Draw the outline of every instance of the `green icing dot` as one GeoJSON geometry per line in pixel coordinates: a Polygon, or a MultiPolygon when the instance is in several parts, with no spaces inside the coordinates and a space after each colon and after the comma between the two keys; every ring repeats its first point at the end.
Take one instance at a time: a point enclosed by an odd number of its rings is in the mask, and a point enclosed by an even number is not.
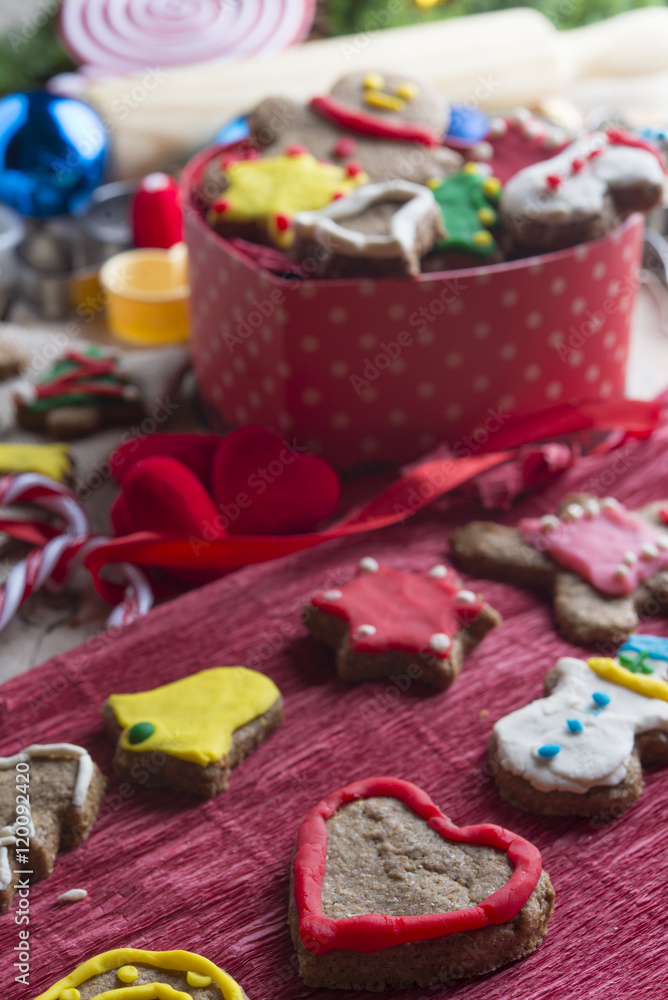
{"type": "Polygon", "coordinates": [[[489,204],[498,201],[500,191],[490,185],[491,178],[486,178],[470,164],[461,171],[444,179],[441,183],[432,187],[433,193],[441,211],[447,235],[446,239],[437,243],[433,249],[438,252],[463,251],[482,258],[491,256],[497,249],[497,244],[488,228],[497,222],[497,214],[489,204]]]}
{"type": "Polygon", "coordinates": [[[150,722],[144,721],[135,724],[129,729],[127,739],[132,746],[143,742],[151,737],[155,731],[155,726],[150,722]]]}

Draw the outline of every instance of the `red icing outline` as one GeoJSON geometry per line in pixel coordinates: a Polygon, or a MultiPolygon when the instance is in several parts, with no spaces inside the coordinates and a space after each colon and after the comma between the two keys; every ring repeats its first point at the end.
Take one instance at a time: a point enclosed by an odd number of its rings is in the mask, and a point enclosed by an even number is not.
{"type": "Polygon", "coordinates": [[[441,145],[440,139],[430,130],[416,123],[384,120],[377,116],[359,109],[353,109],[329,95],[312,98],[310,105],[313,110],[341,127],[360,134],[390,140],[415,142],[432,147],[441,145]]]}
{"type": "Polygon", "coordinates": [[[299,830],[293,863],[295,900],[298,914],[301,940],[311,954],[322,956],[335,949],[363,953],[377,952],[396,945],[426,940],[508,922],[516,916],[533,893],[542,872],[542,857],[536,847],[518,835],[491,823],[458,828],[438,808],[424,791],[412,783],[390,777],[374,777],[347,785],[322,801],[308,813],[299,830]],[[404,916],[369,914],[339,919],[325,918],[322,911],[322,885],[325,873],[327,846],[326,821],[345,803],[375,796],[385,796],[399,799],[445,839],[455,842],[488,846],[505,851],[515,870],[506,884],[475,907],[445,913],[404,916]]]}

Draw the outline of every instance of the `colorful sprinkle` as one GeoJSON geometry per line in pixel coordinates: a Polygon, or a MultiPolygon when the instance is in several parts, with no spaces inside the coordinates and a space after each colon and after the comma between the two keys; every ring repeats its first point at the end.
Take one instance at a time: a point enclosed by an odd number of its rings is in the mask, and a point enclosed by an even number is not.
{"type": "Polygon", "coordinates": [[[436,633],[430,637],[429,644],[430,648],[436,653],[443,654],[448,652],[452,644],[449,636],[444,633],[436,633]]]}
{"type": "Polygon", "coordinates": [[[415,84],[409,81],[402,81],[397,87],[395,91],[397,96],[407,101],[412,100],[420,94],[419,87],[415,84]]]}
{"type": "Polygon", "coordinates": [[[634,566],[638,562],[638,558],[635,552],[629,550],[624,553],[622,559],[623,563],[630,567],[634,566]]]}
{"type": "Polygon", "coordinates": [[[497,213],[491,208],[482,207],[478,212],[478,217],[483,225],[489,227],[495,224],[497,220],[497,213]]]}
{"type": "Polygon", "coordinates": [[[117,976],[120,981],[124,983],[132,983],[138,978],[138,971],[134,966],[126,965],[117,970],[117,976]]]}
{"type": "Polygon", "coordinates": [[[383,88],[385,84],[385,79],[380,73],[374,72],[370,72],[363,78],[363,86],[368,89],[379,90],[383,88]]]}
{"type": "Polygon", "coordinates": [[[377,630],[376,627],[370,624],[361,624],[358,628],[355,634],[354,638],[363,638],[370,637],[376,634],[377,630]]]}
{"type": "Polygon", "coordinates": [[[539,756],[545,759],[549,759],[555,757],[559,753],[561,749],[559,745],[555,744],[547,744],[540,747],[537,752],[539,756]]]}
{"type": "Polygon", "coordinates": [[[294,144],[286,148],[286,155],[292,157],[296,156],[300,156],[309,153],[307,147],[302,144],[294,144]]]}
{"type": "Polygon", "coordinates": [[[585,514],[584,508],[579,504],[569,504],[562,514],[562,519],[565,521],[576,521],[582,519],[585,514]]]}
{"type": "Polygon", "coordinates": [[[579,733],[583,732],[583,725],[579,720],[575,719],[566,719],[568,728],[571,733],[579,733]]]}
{"type": "Polygon", "coordinates": [[[447,567],[442,564],[437,564],[429,570],[428,575],[431,578],[435,578],[439,579],[444,578],[447,574],[447,567]]]}
{"type": "Polygon", "coordinates": [[[592,518],[598,516],[601,511],[601,507],[598,501],[594,499],[589,499],[583,504],[585,512],[585,516],[588,518],[592,518]]]}
{"type": "Polygon", "coordinates": [[[622,580],[628,576],[630,571],[628,566],[624,564],[620,564],[615,568],[614,575],[615,579],[622,580]]]}
{"type": "Polygon", "coordinates": [[[571,166],[572,172],[575,174],[579,173],[584,168],[585,164],[585,160],[577,157],[573,159],[571,166]]]}
{"type": "Polygon", "coordinates": [[[275,223],[276,229],[280,232],[284,232],[289,229],[291,224],[289,219],[286,215],[282,214],[277,214],[275,217],[275,223]]]}
{"type": "Polygon", "coordinates": [[[490,232],[486,230],[480,230],[473,233],[471,238],[473,243],[476,247],[486,248],[492,246],[494,242],[494,238],[490,232]]]}
{"type": "Polygon", "coordinates": [[[602,708],[607,706],[610,702],[610,697],[607,693],[601,692],[595,692],[592,696],[594,703],[598,706],[602,708]]]}
{"type": "Polygon", "coordinates": [[[644,559],[649,560],[654,559],[658,557],[659,553],[657,546],[649,542],[647,542],[642,545],[641,550],[641,555],[644,559]]]}
{"type": "Polygon", "coordinates": [[[554,190],[558,189],[562,185],[562,180],[559,176],[554,174],[551,174],[546,177],[546,184],[549,189],[554,190]]]}
{"type": "Polygon", "coordinates": [[[376,559],[369,557],[364,557],[359,562],[359,571],[366,572],[375,573],[379,571],[379,564],[376,559]]]}
{"type": "Polygon", "coordinates": [[[143,721],[133,725],[128,732],[127,741],[132,745],[136,745],[143,742],[151,737],[155,731],[155,727],[151,722],[143,721]]]}
{"type": "Polygon", "coordinates": [[[555,515],[548,514],[540,518],[540,526],[543,531],[552,531],[556,529],[560,526],[560,521],[555,515]]]}
{"type": "Polygon", "coordinates": [[[345,158],[352,155],[355,151],[357,147],[356,141],[351,137],[341,137],[336,143],[333,150],[335,156],[341,158],[345,158]]]}
{"type": "Polygon", "coordinates": [[[350,177],[356,177],[363,172],[364,168],[362,164],[358,162],[351,162],[344,167],[346,174],[350,177]]]}
{"type": "Polygon", "coordinates": [[[469,590],[463,589],[458,592],[455,596],[455,602],[461,604],[470,604],[474,603],[477,599],[475,593],[469,590]]]}

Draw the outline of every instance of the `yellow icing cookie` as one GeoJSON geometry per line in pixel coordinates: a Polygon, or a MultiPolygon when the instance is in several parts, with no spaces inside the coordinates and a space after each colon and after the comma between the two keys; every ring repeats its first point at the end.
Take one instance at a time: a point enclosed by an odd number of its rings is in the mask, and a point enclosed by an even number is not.
{"type": "Polygon", "coordinates": [[[30,472],[44,475],[62,482],[71,469],[71,463],[68,446],[64,444],[50,444],[40,445],[20,443],[2,443],[0,447],[0,475],[26,473],[30,472]]]}
{"type": "Polygon", "coordinates": [[[612,682],[623,686],[647,697],[668,701],[668,683],[660,678],[644,674],[633,673],[620,665],[613,659],[601,657],[587,659],[588,666],[600,676],[612,682]]]}
{"type": "Polygon", "coordinates": [[[233,732],[269,710],[280,695],[278,688],[267,676],[244,667],[236,666],[212,668],[149,691],[133,694],[110,695],[108,703],[123,731],[119,742],[124,749],[139,752],[159,750],[178,758],[196,763],[203,767],[222,758],[231,749],[233,732]]]}
{"type": "Polygon", "coordinates": [[[292,218],[299,210],[319,210],[339,196],[347,194],[362,184],[368,182],[368,177],[363,171],[321,162],[300,146],[285,154],[258,160],[241,161],[231,164],[226,171],[230,183],[219,199],[212,204],[207,217],[210,223],[257,223],[266,227],[269,237],[278,247],[287,248],[293,241],[292,218]]]}
{"type": "MultiPolygon", "coordinates": [[[[110,951],[94,957],[80,965],[69,975],[38,996],[34,1000],[79,1000],[80,994],[77,988],[94,977],[114,969],[129,967],[133,962],[159,969],[186,973],[189,986],[201,985],[190,981],[190,974],[207,981],[207,985],[213,982],[219,987],[225,1000],[243,1000],[244,995],[240,986],[220,968],[201,956],[185,951],[153,952],[130,948],[110,951]]],[[[127,985],[102,994],[115,1000],[192,1000],[189,994],[158,981],[137,986],[127,985]]]]}

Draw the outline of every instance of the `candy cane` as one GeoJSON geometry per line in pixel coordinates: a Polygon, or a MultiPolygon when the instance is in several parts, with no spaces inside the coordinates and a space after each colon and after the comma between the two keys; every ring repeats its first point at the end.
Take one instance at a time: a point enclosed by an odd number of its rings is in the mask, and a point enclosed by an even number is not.
{"type": "MultiPolygon", "coordinates": [[[[0,591],[0,632],[8,624],[28,598],[42,587],[51,584],[62,585],[90,552],[108,541],[105,536],[90,536],[88,517],[80,502],[69,489],[56,481],[44,476],[29,473],[0,478],[0,505],[6,506],[21,502],[33,503],[55,514],[63,521],[64,532],[50,540],[41,548],[37,548],[13,567],[0,591]]],[[[141,571],[126,563],[119,563],[117,568],[126,583],[123,601],[113,611],[107,622],[109,627],[126,624],[147,613],[153,602],[153,594],[147,579],[141,571]]]]}

